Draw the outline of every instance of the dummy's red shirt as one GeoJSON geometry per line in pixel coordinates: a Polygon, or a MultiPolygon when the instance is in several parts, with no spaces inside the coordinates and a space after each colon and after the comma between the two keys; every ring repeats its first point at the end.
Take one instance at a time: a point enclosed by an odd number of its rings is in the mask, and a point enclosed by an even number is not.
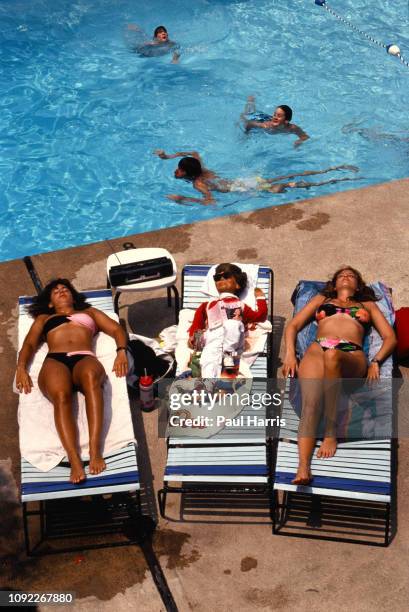
{"type": "Polygon", "coordinates": [[[251,309],[248,305],[240,301],[236,296],[229,294],[209,302],[205,302],[200,305],[196,311],[194,317],[192,324],[189,329],[189,337],[192,338],[197,330],[203,330],[207,328],[207,310],[213,308],[211,307],[221,300],[226,307],[226,311],[229,310],[229,305],[240,303],[241,315],[241,319],[244,324],[266,321],[267,315],[267,303],[265,297],[256,297],[256,310],[251,309]]]}

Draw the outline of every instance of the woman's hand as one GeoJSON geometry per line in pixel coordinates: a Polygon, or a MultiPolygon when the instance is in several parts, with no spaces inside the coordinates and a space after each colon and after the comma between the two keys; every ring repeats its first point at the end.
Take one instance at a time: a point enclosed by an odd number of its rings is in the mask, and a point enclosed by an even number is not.
{"type": "Polygon", "coordinates": [[[282,371],[284,377],[287,378],[288,376],[293,378],[295,375],[298,369],[298,365],[297,360],[295,356],[291,357],[286,357],[283,364],[282,371]]]}
{"type": "Polygon", "coordinates": [[[379,364],[375,362],[371,362],[368,368],[367,375],[367,379],[366,379],[369,383],[379,379],[380,377],[380,368],[379,364]]]}
{"type": "Polygon", "coordinates": [[[17,367],[16,374],[16,386],[19,392],[20,393],[24,392],[26,394],[30,393],[33,386],[33,382],[26,369],[21,367],[17,367]]]}
{"type": "Polygon", "coordinates": [[[118,377],[122,377],[127,375],[128,369],[128,362],[127,357],[126,350],[123,349],[119,350],[115,359],[114,364],[112,370],[116,375],[118,377]]]}

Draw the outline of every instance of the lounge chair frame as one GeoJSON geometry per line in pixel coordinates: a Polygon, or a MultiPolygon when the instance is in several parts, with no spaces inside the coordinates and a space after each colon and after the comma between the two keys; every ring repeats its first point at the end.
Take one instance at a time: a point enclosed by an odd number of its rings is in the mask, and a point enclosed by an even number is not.
{"type": "Polygon", "coordinates": [[[78,552],[84,550],[123,546],[139,543],[139,538],[131,539],[124,535],[128,522],[141,519],[141,508],[140,491],[132,492],[114,493],[107,498],[102,495],[93,495],[90,501],[84,501],[83,497],[65,499],[49,500],[41,500],[37,502],[23,502],[23,521],[26,556],[40,556],[65,552],[78,552]],[[85,541],[79,545],[59,545],[55,548],[47,548],[48,544],[81,538],[85,541]],[[36,520],[39,533],[35,541],[33,533],[36,520]],[[98,539],[98,543],[89,542],[89,538],[98,539]]]}
{"type": "MultiPolygon", "coordinates": [[[[346,450],[355,461],[361,452],[372,453],[380,451],[384,454],[384,461],[382,467],[376,466],[380,470],[389,470],[389,490],[380,495],[348,492],[346,488],[326,489],[318,486],[314,487],[314,482],[309,486],[280,485],[275,482],[271,499],[271,515],[273,526],[273,534],[313,539],[386,547],[391,543],[396,531],[396,492],[398,443],[396,437],[382,440],[365,440],[341,443],[338,448],[346,450]],[[344,536],[335,535],[344,529],[344,536]]],[[[280,450],[283,450],[284,439],[288,438],[287,447],[296,447],[296,434],[287,431],[278,441],[273,473],[275,478],[277,463],[283,466],[280,450]]],[[[391,397],[391,418],[393,422],[396,417],[394,411],[395,399],[393,391],[391,397]]],[[[283,416],[288,415],[289,403],[287,392],[283,407],[283,416]]],[[[368,481],[377,482],[375,469],[373,479],[370,475],[369,467],[364,477],[368,481]]],[[[345,474],[337,477],[348,479],[350,473],[346,470],[345,474]]],[[[331,460],[326,460],[326,466],[331,465],[331,460]]]]}
{"type": "Polygon", "coordinates": [[[386,547],[390,544],[395,534],[396,481],[397,475],[397,454],[398,444],[396,439],[392,439],[390,447],[391,482],[390,501],[386,502],[357,499],[342,496],[342,491],[338,491],[330,496],[306,492],[310,487],[298,487],[299,491],[278,490],[273,487],[271,514],[274,535],[332,541],[386,547]],[[355,529],[353,533],[346,531],[346,536],[325,535],[325,525],[333,528],[334,532],[343,528],[355,529]],[[366,538],[359,537],[359,533],[366,534],[366,538]],[[351,535],[356,534],[356,537],[347,537],[351,535]],[[377,535],[380,541],[374,540],[377,535]]]}
{"type": "MultiPolygon", "coordinates": [[[[52,482],[38,491],[35,478],[41,478],[41,473],[22,458],[22,507],[25,548],[27,556],[39,556],[64,552],[78,552],[83,550],[122,546],[138,543],[138,535],[131,535],[135,530],[126,529],[130,522],[139,521],[142,516],[140,488],[136,454],[136,446],[133,442],[127,446],[106,455],[107,465],[112,461],[112,474],[104,483],[104,477],[99,484],[97,476],[79,485],[69,485],[57,492],[52,487],[52,482]],[[66,545],[67,541],[78,540],[78,545],[66,545]],[[121,463],[120,469],[115,469],[115,463],[121,463]]],[[[113,312],[111,291],[105,290],[83,292],[91,304],[104,310],[113,312]]],[[[23,296],[19,301],[21,309],[32,300],[23,296]]]]}
{"type": "MultiPolygon", "coordinates": [[[[167,495],[172,493],[181,494],[189,494],[187,493],[221,495],[234,493],[245,494],[255,493],[268,495],[270,497],[272,493],[271,464],[272,451],[271,448],[272,443],[270,439],[266,439],[265,447],[266,459],[267,463],[266,482],[258,484],[252,481],[245,482],[245,475],[235,483],[232,477],[227,475],[221,476],[219,483],[211,483],[201,482],[198,477],[197,483],[193,481],[185,485],[178,486],[170,485],[165,481],[163,488],[158,491],[158,501],[160,513],[163,518],[168,518],[166,515],[166,507],[167,495]]],[[[231,448],[237,448],[238,444],[224,444],[222,449],[231,448]]],[[[250,444],[246,443],[245,448],[256,447],[260,448],[260,444],[250,444]]],[[[216,453],[220,445],[210,445],[205,448],[214,448],[216,453]]],[[[168,453],[171,447],[168,442],[167,447],[168,453]]],[[[183,446],[188,449],[188,444],[183,446]]]]}
{"type": "MultiPolygon", "coordinates": [[[[243,449],[248,448],[260,452],[262,446],[265,453],[265,459],[267,467],[266,473],[260,476],[260,482],[256,482],[254,475],[246,479],[246,475],[229,475],[228,471],[215,477],[215,482],[207,482],[200,478],[200,474],[187,478],[185,482],[182,478],[180,486],[171,485],[165,480],[162,488],[158,492],[158,503],[161,516],[166,519],[166,504],[168,494],[174,493],[183,495],[187,493],[221,495],[235,493],[251,493],[266,494],[270,499],[272,492],[271,468],[272,452],[272,444],[269,436],[267,435],[263,444],[259,441],[253,442],[248,440],[241,442],[230,443],[220,441],[215,443],[214,438],[207,443],[196,444],[186,443],[181,439],[178,445],[184,448],[203,448],[214,449],[215,453],[219,449],[243,449]]],[[[191,304],[187,307],[186,300],[186,276],[193,271],[206,272],[210,269],[211,265],[186,265],[182,271],[182,308],[188,307],[192,308],[191,304]]],[[[265,266],[260,266],[260,272],[268,278],[269,293],[268,300],[268,319],[273,322],[274,276],[272,270],[265,266]]],[[[257,360],[261,357],[266,359],[265,377],[271,377],[272,367],[272,350],[273,336],[271,332],[267,338],[265,352],[259,354],[257,360]]],[[[173,447],[167,438],[167,457],[173,447]]],[[[198,306],[206,297],[202,296],[194,307],[198,306]]],[[[253,381],[257,382],[257,371],[253,381]]]]}

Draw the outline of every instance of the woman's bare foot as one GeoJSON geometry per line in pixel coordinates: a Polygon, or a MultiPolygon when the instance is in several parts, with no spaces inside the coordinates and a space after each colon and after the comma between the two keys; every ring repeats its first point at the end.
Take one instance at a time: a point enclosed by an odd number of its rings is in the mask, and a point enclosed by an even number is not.
{"type": "Polygon", "coordinates": [[[334,456],[336,452],[337,446],[337,437],[325,437],[320,447],[317,452],[317,458],[330,458],[334,456]]]}
{"type": "Polygon", "coordinates": [[[86,479],[85,473],[81,459],[77,456],[73,456],[69,458],[70,466],[71,464],[70,482],[74,484],[78,484],[86,479]]]}
{"type": "Polygon", "coordinates": [[[310,484],[313,479],[312,472],[311,474],[311,470],[309,467],[305,467],[299,466],[296,475],[296,477],[292,480],[292,484],[299,485],[303,485],[305,486],[310,484]]]}
{"type": "Polygon", "coordinates": [[[106,464],[104,459],[103,458],[100,454],[95,454],[97,455],[90,455],[89,468],[89,473],[93,475],[95,475],[100,473],[106,469],[106,464]]]}

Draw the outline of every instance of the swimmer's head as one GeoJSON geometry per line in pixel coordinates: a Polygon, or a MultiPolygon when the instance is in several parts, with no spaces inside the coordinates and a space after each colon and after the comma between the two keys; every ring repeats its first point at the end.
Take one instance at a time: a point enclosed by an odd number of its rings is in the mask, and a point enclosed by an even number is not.
{"type": "Polygon", "coordinates": [[[154,39],[155,39],[161,42],[166,42],[168,39],[168,33],[165,27],[163,26],[158,26],[154,31],[154,39]]]}
{"type": "Polygon", "coordinates": [[[193,157],[185,157],[180,160],[177,168],[174,174],[176,178],[182,178],[193,181],[199,177],[202,173],[202,168],[199,160],[193,157]]]}
{"type": "Polygon", "coordinates": [[[224,292],[232,293],[239,296],[247,286],[247,274],[234,264],[228,263],[221,263],[216,267],[214,277],[216,288],[219,293],[226,293],[224,292]]]}
{"type": "Polygon", "coordinates": [[[272,120],[274,124],[278,126],[283,125],[287,125],[291,121],[292,117],[292,110],[289,106],[285,105],[279,105],[275,110],[272,120]]]}

